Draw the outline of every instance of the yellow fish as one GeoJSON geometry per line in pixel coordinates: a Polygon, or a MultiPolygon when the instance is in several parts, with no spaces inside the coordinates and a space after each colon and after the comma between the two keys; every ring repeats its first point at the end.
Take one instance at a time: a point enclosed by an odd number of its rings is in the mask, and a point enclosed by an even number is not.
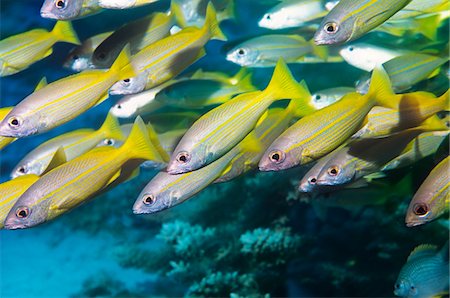
{"type": "Polygon", "coordinates": [[[20,197],[8,215],[5,221],[5,228],[14,229],[31,227],[52,219],[76,207],[96,195],[100,191],[120,177],[122,166],[129,161],[138,160],[145,160],[164,161],[150,139],[148,129],[141,118],[137,118],[128,138],[120,148],[115,148],[110,146],[98,147],[46,173],[20,197]]]}
{"type": "Polygon", "coordinates": [[[82,72],[59,80],[49,84],[28,96],[17,105],[13,109],[0,124],[0,136],[15,137],[23,137],[44,132],[69,121],[108,98],[108,89],[116,82],[121,79],[134,75],[133,69],[129,62],[129,49],[127,46],[121,53],[109,70],[91,70],[82,72]]]}
{"type": "Polygon", "coordinates": [[[17,200],[30,186],[40,178],[36,175],[25,175],[0,184],[0,228],[3,228],[3,224],[6,217],[10,210],[13,206],[17,200]]]}
{"type": "Polygon", "coordinates": [[[202,28],[188,27],[173,35],[160,40],[146,47],[133,56],[131,63],[138,74],[136,78],[128,78],[114,85],[110,90],[110,94],[132,94],[151,88],[167,81],[173,78],[200,58],[205,55],[204,46],[210,39],[226,40],[217,22],[214,6],[210,3],[207,9],[207,13],[205,23],[202,28]]]}
{"type": "Polygon", "coordinates": [[[70,22],[58,21],[52,31],[49,32],[44,29],[36,29],[23,33],[9,37],[0,41],[0,76],[8,76],[19,72],[27,68],[32,64],[52,54],[52,46],[58,42],[66,42],[79,45],[80,42],[70,22]]]}

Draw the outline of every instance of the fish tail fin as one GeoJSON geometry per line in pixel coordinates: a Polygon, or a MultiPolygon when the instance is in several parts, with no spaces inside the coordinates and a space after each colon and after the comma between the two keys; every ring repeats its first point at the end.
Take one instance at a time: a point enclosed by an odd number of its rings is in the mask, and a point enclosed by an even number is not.
{"type": "Polygon", "coordinates": [[[434,131],[447,130],[448,128],[444,121],[437,116],[438,115],[434,115],[424,120],[420,126],[420,127],[426,131],[434,131]]]}
{"type": "Polygon", "coordinates": [[[301,86],[304,90],[304,95],[301,97],[296,98],[292,98],[286,108],[286,112],[289,113],[295,117],[300,118],[305,116],[311,114],[316,111],[316,109],[312,107],[307,99],[310,99],[311,97],[312,96],[306,83],[303,79],[300,83],[301,86]]]}
{"type": "Polygon", "coordinates": [[[389,77],[387,73],[383,67],[378,67],[373,70],[371,78],[368,93],[364,95],[374,100],[381,106],[387,107],[389,108],[398,109],[398,103],[396,104],[393,99],[395,94],[393,91],[389,77]]]}
{"type": "Polygon", "coordinates": [[[246,72],[244,73],[246,74],[241,77],[237,77],[241,71],[231,80],[235,80],[234,79],[238,82],[236,83],[239,87],[239,90],[244,91],[252,91],[256,90],[256,87],[253,85],[252,80],[252,74],[248,72],[246,72]]]}
{"type": "Polygon", "coordinates": [[[112,71],[118,74],[119,78],[119,80],[127,79],[133,77],[137,75],[131,63],[130,52],[130,48],[129,44],[127,44],[116,59],[111,67],[109,71],[112,71]]]}
{"type": "Polygon", "coordinates": [[[127,155],[130,159],[141,159],[150,160],[158,162],[164,162],[158,151],[152,143],[150,138],[148,134],[148,130],[146,126],[141,117],[138,116],[135,121],[131,130],[130,134],[125,142],[121,148],[127,155]]]}
{"type": "Polygon", "coordinates": [[[70,21],[57,21],[51,33],[56,36],[58,40],[78,45],[82,44],[81,43],[70,21]]]}
{"type": "Polygon", "coordinates": [[[224,35],[219,26],[219,24],[217,18],[216,11],[214,5],[210,2],[207,7],[206,16],[204,25],[203,30],[208,30],[212,39],[215,39],[225,41],[227,40],[226,36],[224,35]]]}
{"type": "Polygon", "coordinates": [[[304,101],[310,101],[310,95],[309,91],[305,90],[304,86],[297,82],[290,71],[288,67],[281,57],[278,61],[273,73],[272,77],[267,87],[263,92],[271,93],[274,99],[284,99],[297,98],[304,101]]]}
{"type": "Polygon", "coordinates": [[[232,85],[235,85],[241,82],[244,78],[251,77],[251,73],[249,69],[244,67],[241,67],[239,71],[229,80],[232,85]]]}
{"type": "Polygon", "coordinates": [[[124,136],[120,127],[120,125],[116,117],[115,117],[110,113],[109,112],[102,126],[99,129],[100,132],[103,133],[105,138],[109,138],[117,140],[123,140],[124,136]]]}
{"type": "Polygon", "coordinates": [[[218,13],[218,19],[221,20],[236,19],[236,9],[235,0],[229,0],[227,4],[225,9],[222,11],[218,13]]]}
{"type": "Polygon", "coordinates": [[[47,81],[46,77],[44,76],[39,82],[36,86],[34,91],[37,91],[43,88],[44,87],[48,84],[47,81]]]}
{"type": "Polygon", "coordinates": [[[170,4],[170,15],[173,15],[173,19],[175,19],[176,24],[180,26],[181,28],[185,28],[188,26],[182,9],[180,5],[181,4],[176,1],[174,1],[172,0],[170,4]]]}
{"type": "Polygon", "coordinates": [[[312,53],[318,57],[326,61],[328,58],[328,47],[324,46],[319,46],[315,44],[314,38],[309,41],[309,42],[311,45],[312,49],[312,53]]]}
{"type": "Polygon", "coordinates": [[[445,93],[438,98],[442,105],[442,110],[446,111],[450,111],[450,99],[449,88],[445,93]]]}
{"type": "Polygon", "coordinates": [[[147,129],[148,135],[152,143],[157,150],[159,154],[165,162],[168,162],[170,158],[170,157],[166,151],[163,148],[161,144],[158,136],[152,125],[151,126],[150,121],[147,125],[147,129]]]}
{"type": "Polygon", "coordinates": [[[439,28],[440,18],[439,14],[434,14],[432,15],[423,17],[419,17],[415,18],[413,22],[417,31],[424,35],[426,37],[431,40],[436,40],[437,38],[437,29],[439,28]]]}

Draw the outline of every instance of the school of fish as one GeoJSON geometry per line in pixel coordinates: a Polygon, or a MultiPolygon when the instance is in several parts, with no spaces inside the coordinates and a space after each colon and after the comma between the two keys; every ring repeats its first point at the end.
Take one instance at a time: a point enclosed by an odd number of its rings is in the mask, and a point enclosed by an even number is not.
{"type": "MultiPolygon", "coordinates": [[[[30,228],[54,219],[120,184],[137,176],[140,170],[151,169],[160,171],[137,196],[132,209],[135,214],[149,214],[176,207],[213,183],[227,182],[250,171],[278,171],[313,164],[304,177],[298,177],[298,192],[316,205],[324,193],[336,193],[336,200],[327,204],[346,204],[339,194],[363,188],[393,172],[432,155],[435,165],[409,202],[405,217],[406,227],[422,225],[448,214],[450,201],[449,186],[450,157],[441,150],[449,141],[448,40],[443,43],[437,40],[438,29],[450,16],[448,0],[283,0],[272,5],[255,25],[267,29],[267,34],[234,42],[221,30],[221,21],[234,19],[234,0],[172,0],[168,11],[156,11],[147,16],[80,42],[71,22],[110,9],[138,8],[159,0],[45,0],[40,11],[41,17],[56,20],[52,30],[35,29],[0,40],[0,76],[20,75],[21,71],[51,55],[56,42],[76,44],[62,66],[73,71],[73,75],[51,82],[43,78],[34,91],[14,106],[0,108],[0,150],[12,142],[27,142],[21,138],[46,132],[68,122],[114,95],[123,95],[111,108],[102,125],[97,129],[88,128],[71,131],[42,143],[18,161],[9,181],[0,184],[0,227],[7,229],[30,228]],[[367,73],[353,85],[310,92],[307,83],[315,79],[292,73],[288,65],[294,63],[306,64],[323,63],[346,63],[367,73]],[[237,73],[210,72],[199,69],[189,73],[184,71],[207,54],[204,45],[215,39],[229,46],[223,58],[241,67],[237,73]],[[252,80],[253,68],[274,68],[270,81],[261,89],[252,80]],[[369,34],[395,36],[400,44],[371,44],[357,39],[369,34]],[[401,36],[418,35],[428,43],[402,47],[401,36]],[[177,112],[160,112],[166,107],[177,108],[177,112]],[[432,87],[444,80],[439,91],[432,87]]],[[[429,245],[419,246],[411,253],[395,284],[394,294],[403,297],[432,297],[449,292],[448,243],[442,249],[429,245]]]]}

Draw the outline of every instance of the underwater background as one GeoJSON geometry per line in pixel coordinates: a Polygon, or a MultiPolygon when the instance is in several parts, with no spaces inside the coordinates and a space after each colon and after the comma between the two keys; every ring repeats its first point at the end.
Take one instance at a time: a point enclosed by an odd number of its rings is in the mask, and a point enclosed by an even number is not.
{"type": "MultiPolygon", "coordinates": [[[[185,203],[160,213],[140,216],[134,215],[131,208],[141,190],[158,171],[142,169],[138,177],[119,186],[57,219],[31,229],[9,231],[0,230],[0,297],[145,297],[206,296],[345,297],[392,297],[395,280],[410,251],[419,244],[428,243],[442,246],[448,238],[448,228],[438,221],[408,229],[404,223],[405,211],[414,193],[437,162],[433,156],[390,174],[378,185],[347,191],[347,196],[364,199],[364,204],[339,206],[313,205],[302,201],[296,190],[297,183],[310,167],[301,167],[279,172],[250,172],[227,183],[212,185],[185,203]]],[[[240,67],[225,60],[225,52],[234,42],[269,32],[257,26],[257,21],[271,4],[267,2],[237,0],[237,21],[227,20],[220,25],[231,42],[210,41],[206,47],[207,55],[192,65],[186,72],[198,69],[236,74],[240,67]]],[[[34,90],[36,84],[45,75],[49,83],[73,73],[61,66],[72,45],[57,44],[52,55],[18,74],[0,79],[1,106],[15,105],[34,90]]],[[[119,97],[113,97],[71,121],[46,133],[14,142],[1,152],[1,182],[8,180],[11,170],[25,154],[46,140],[71,130],[88,127],[99,127],[108,111],[119,97]]],[[[0,38],[38,28],[52,28],[55,22],[41,17],[39,13],[42,2],[37,0],[0,0],[0,38]]],[[[289,64],[290,68],[297,80],[305,79],[312,91],[341,86],[351,86],[364,72],[343,63],[289,64]]],[[[83,19],[72,21],[81,41],[95,34],[111,30],[153,11],[165,11],[170,6],[166,0],[157,3],[129,10],[106,11],[83,19]]],[[[270,78],[273,68],[256,68],[253,73],[253,83],[262,89],[270,78]]],[[[389,43],[388,37],[370,34],[361,39],[389,43]]],[[[448,38],[448,21],[439,32],[442,39],[448,38]]],[[[339,195],[331,192],[330,197],[339,195]]]]}

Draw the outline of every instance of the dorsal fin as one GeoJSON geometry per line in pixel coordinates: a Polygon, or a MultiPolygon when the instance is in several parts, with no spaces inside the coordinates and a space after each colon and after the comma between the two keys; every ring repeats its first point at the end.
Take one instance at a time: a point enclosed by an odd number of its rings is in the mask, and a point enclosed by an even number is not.
{"type": "Polygon", "coordinates": [[[50,171],[51,170],[67,162],[67,160],[65,152],[63,147],[61,145],[54,154],[50,162],[47,167],[41,175],[43,175],[50,171]]]}
{"type": "Polygon", "coordinates": [[[420,258],[428,256],[433,256],[435,255],[437,251],[437,247],[434,245],[426,244],[422,244],[418,246],[410,253],[410,254],[407,260],[407,262],[420,258]]]}

